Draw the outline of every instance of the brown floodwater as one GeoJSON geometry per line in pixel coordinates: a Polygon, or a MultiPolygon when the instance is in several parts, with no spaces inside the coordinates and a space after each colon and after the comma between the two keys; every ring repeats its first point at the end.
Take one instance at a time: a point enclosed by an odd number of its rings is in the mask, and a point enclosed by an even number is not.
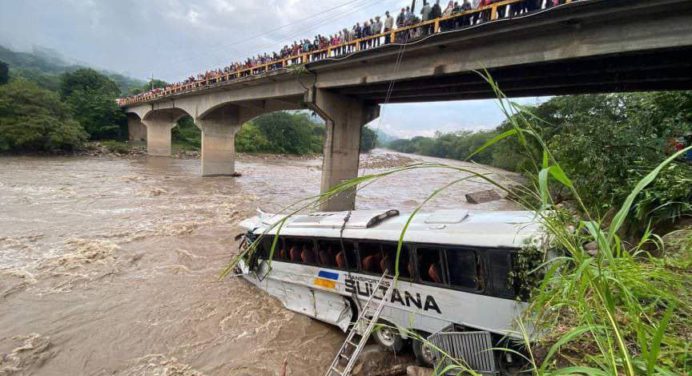
{"type": "MultiPolygon", "coordinates": [[[[288,361],[288,375],[321,375],[344,338],[337,329],[283,309],[278,302],[239,279],[218,280],[218,275],[237,248],[233,237],[242,231],[236,226],[240,219],[253,215],[257,207],[271,212],[318,193],[321,171],[319,159],[241,156],[237,166],[241,178],[199,178],[199,161],[194,159],[89,157],[0,157],[0,375],[278,375],[284,360],[288,361]]],[[[358,208],[413,209],[436,188],[461,176],[458,172],[438,169],[404,172],[374,183],[358,194],[358,208]]],[[[476,179],[463,182],[429,203],[429,209],[459,207],[494,210],[512,209],[514,205],[504,200],[473,207],[464,201],[463,194],[490,187],[476,179]]],[[[378,151],[363,160],[363,173],[380,172],[382,168],[417,161],[440,161],[378,151]]],[[[495,178],[516,179],[515,175],[459,162],[449,162],[489,173],[495,178]]]]}

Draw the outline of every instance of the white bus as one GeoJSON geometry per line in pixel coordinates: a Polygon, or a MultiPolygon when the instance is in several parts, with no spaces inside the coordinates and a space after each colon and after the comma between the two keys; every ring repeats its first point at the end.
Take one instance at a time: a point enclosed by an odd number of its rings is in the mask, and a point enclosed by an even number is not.
{"type": "MultiPolygon", "coordinates": [[[[517,283],[510,284],[510,275],[517,252],[529,242],[542,238],[543,232],[534,212],[489,212],[454,210],[417,214],[407,229],[398,267],[399,275],[397,283],[379,318],[381,322],[396,329],[378,329],[373,335],[382,346],[399,352],[409,340],[411,330],[425,337],[452,327],[457,331],[490,332],[494,346],[510,337],[517,337],[515,321],[526,307],[519,296],[517,283]]],[[[285,308],[337,326],[345,332],[358,316],[358,308],[372,294],[383,296],[383,291],[372,291],[385,270],[394,275],[398,240],[410,215],[401,215],[396,211],[354,211],[291,216],[280,228],[275,225],[286,217],[262,214],[242,222],[241,226],[247,230],[246,245],[256,241],[256,251],[239,263],[239,270],[247,280],[281,301],[285,308]],[[279,232],[271,263],[267,263],[278,231],[279,232]]],[[[432,352],[418,341],[412,341],[414,354],[421,363],[430,364],[433,360],[432,352]]],[[[515,362],[507,352],[500,362],[515,362]]]]}

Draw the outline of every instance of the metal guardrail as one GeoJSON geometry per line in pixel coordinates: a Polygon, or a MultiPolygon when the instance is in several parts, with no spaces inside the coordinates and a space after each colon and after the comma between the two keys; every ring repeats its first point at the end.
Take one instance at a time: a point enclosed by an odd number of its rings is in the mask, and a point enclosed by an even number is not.
{"type": "MultiPolygon", "coordinates": [[[[193,92],[202,89],[206,89],[223,83],[274,71],[285,69],[298,65],[302,65],[335,57],[340,57],[394,43],[406,43],[414,40],[398,37],[402,34],[428,27],[427,28],[432,31],[424,36],[440,33],[446,23],[473,16],[482,17],[489,15],[489,22],[499,19],[499,9],[514,5],[520,3],[525,0],[504,0],[484,7],[426,21],[375,35],[357,39],[321,49],[302,53],[253,67],[240,69],[233,72],[225,73],[212,78],[200,80],[165,89],[158,93],[152,93],[132,98],[123,98],[118,100],[118,104],[122,106],[146,102],[176,94],[193,92]],[[344,53],[337,53],[337,51],[348,51],[344,53]],[[381,43],[383,38],[386,43],[381,43]]],[[[565,3],[570,3],[575,0],[565,0],[565,3]]]]}

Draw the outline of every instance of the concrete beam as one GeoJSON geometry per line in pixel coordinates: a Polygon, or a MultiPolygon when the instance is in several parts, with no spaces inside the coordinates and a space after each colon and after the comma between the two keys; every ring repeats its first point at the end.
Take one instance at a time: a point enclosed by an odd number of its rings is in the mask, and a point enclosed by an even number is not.
{"type": "MultiPolygon", "coordinates": [[[[369,122],[379,116],[379,106],[369,106],[355,99],[343,96],[321,89],[314,88],[306,93],[305,103],[326,121],[326,132],[324,144],[324,154],[321,187],[321,193],[325,193],[345,181],[358,177],[361,133],[362,127],[369,122]]],[[[321,204],[321,211],[343,211],[355,209],[356,188],[351,188],[330,198],[321,204]]]]}

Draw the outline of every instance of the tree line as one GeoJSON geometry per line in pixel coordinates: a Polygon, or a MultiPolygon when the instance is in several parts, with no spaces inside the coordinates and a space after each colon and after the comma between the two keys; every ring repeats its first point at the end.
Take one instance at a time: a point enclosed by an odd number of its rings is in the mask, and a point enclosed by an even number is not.
{"type": "MultiPolygon", "coordinates": [[[[126,142],[128,138],[127,118],[114,100],[123,94],[123,89],[110,77],[93,69],[83,68],[53,76],[50,86],[45,86],[45,74],[32,75],[21,69],[19,74],[11,74],[7,63],[0,62],[0,152],[19,153],[46,152],[73,152],[83,149],[89,141],[107,141],[105,145],[119,151],[127,151],[129,146],[126,142]]],[[[325,129],[315,117],[305,112],[278,112],[259,117],[243,126],[236,136],[236,149],[241,152],[256,153],[317,154],[322,152],[325,129]]],[[[199,150],[201,142],[201,133],[190,116],[179,121],[172,133],[174,147],[189,150],[199,150]]],[[[377,134],[367,127],[363,131],[362,151],[368,152],[376,146],[377,134]]],[[[164,81],[154,80],[150,83],[127,88],[127,92],[131,94],[166,85],[164,81]]]]}

